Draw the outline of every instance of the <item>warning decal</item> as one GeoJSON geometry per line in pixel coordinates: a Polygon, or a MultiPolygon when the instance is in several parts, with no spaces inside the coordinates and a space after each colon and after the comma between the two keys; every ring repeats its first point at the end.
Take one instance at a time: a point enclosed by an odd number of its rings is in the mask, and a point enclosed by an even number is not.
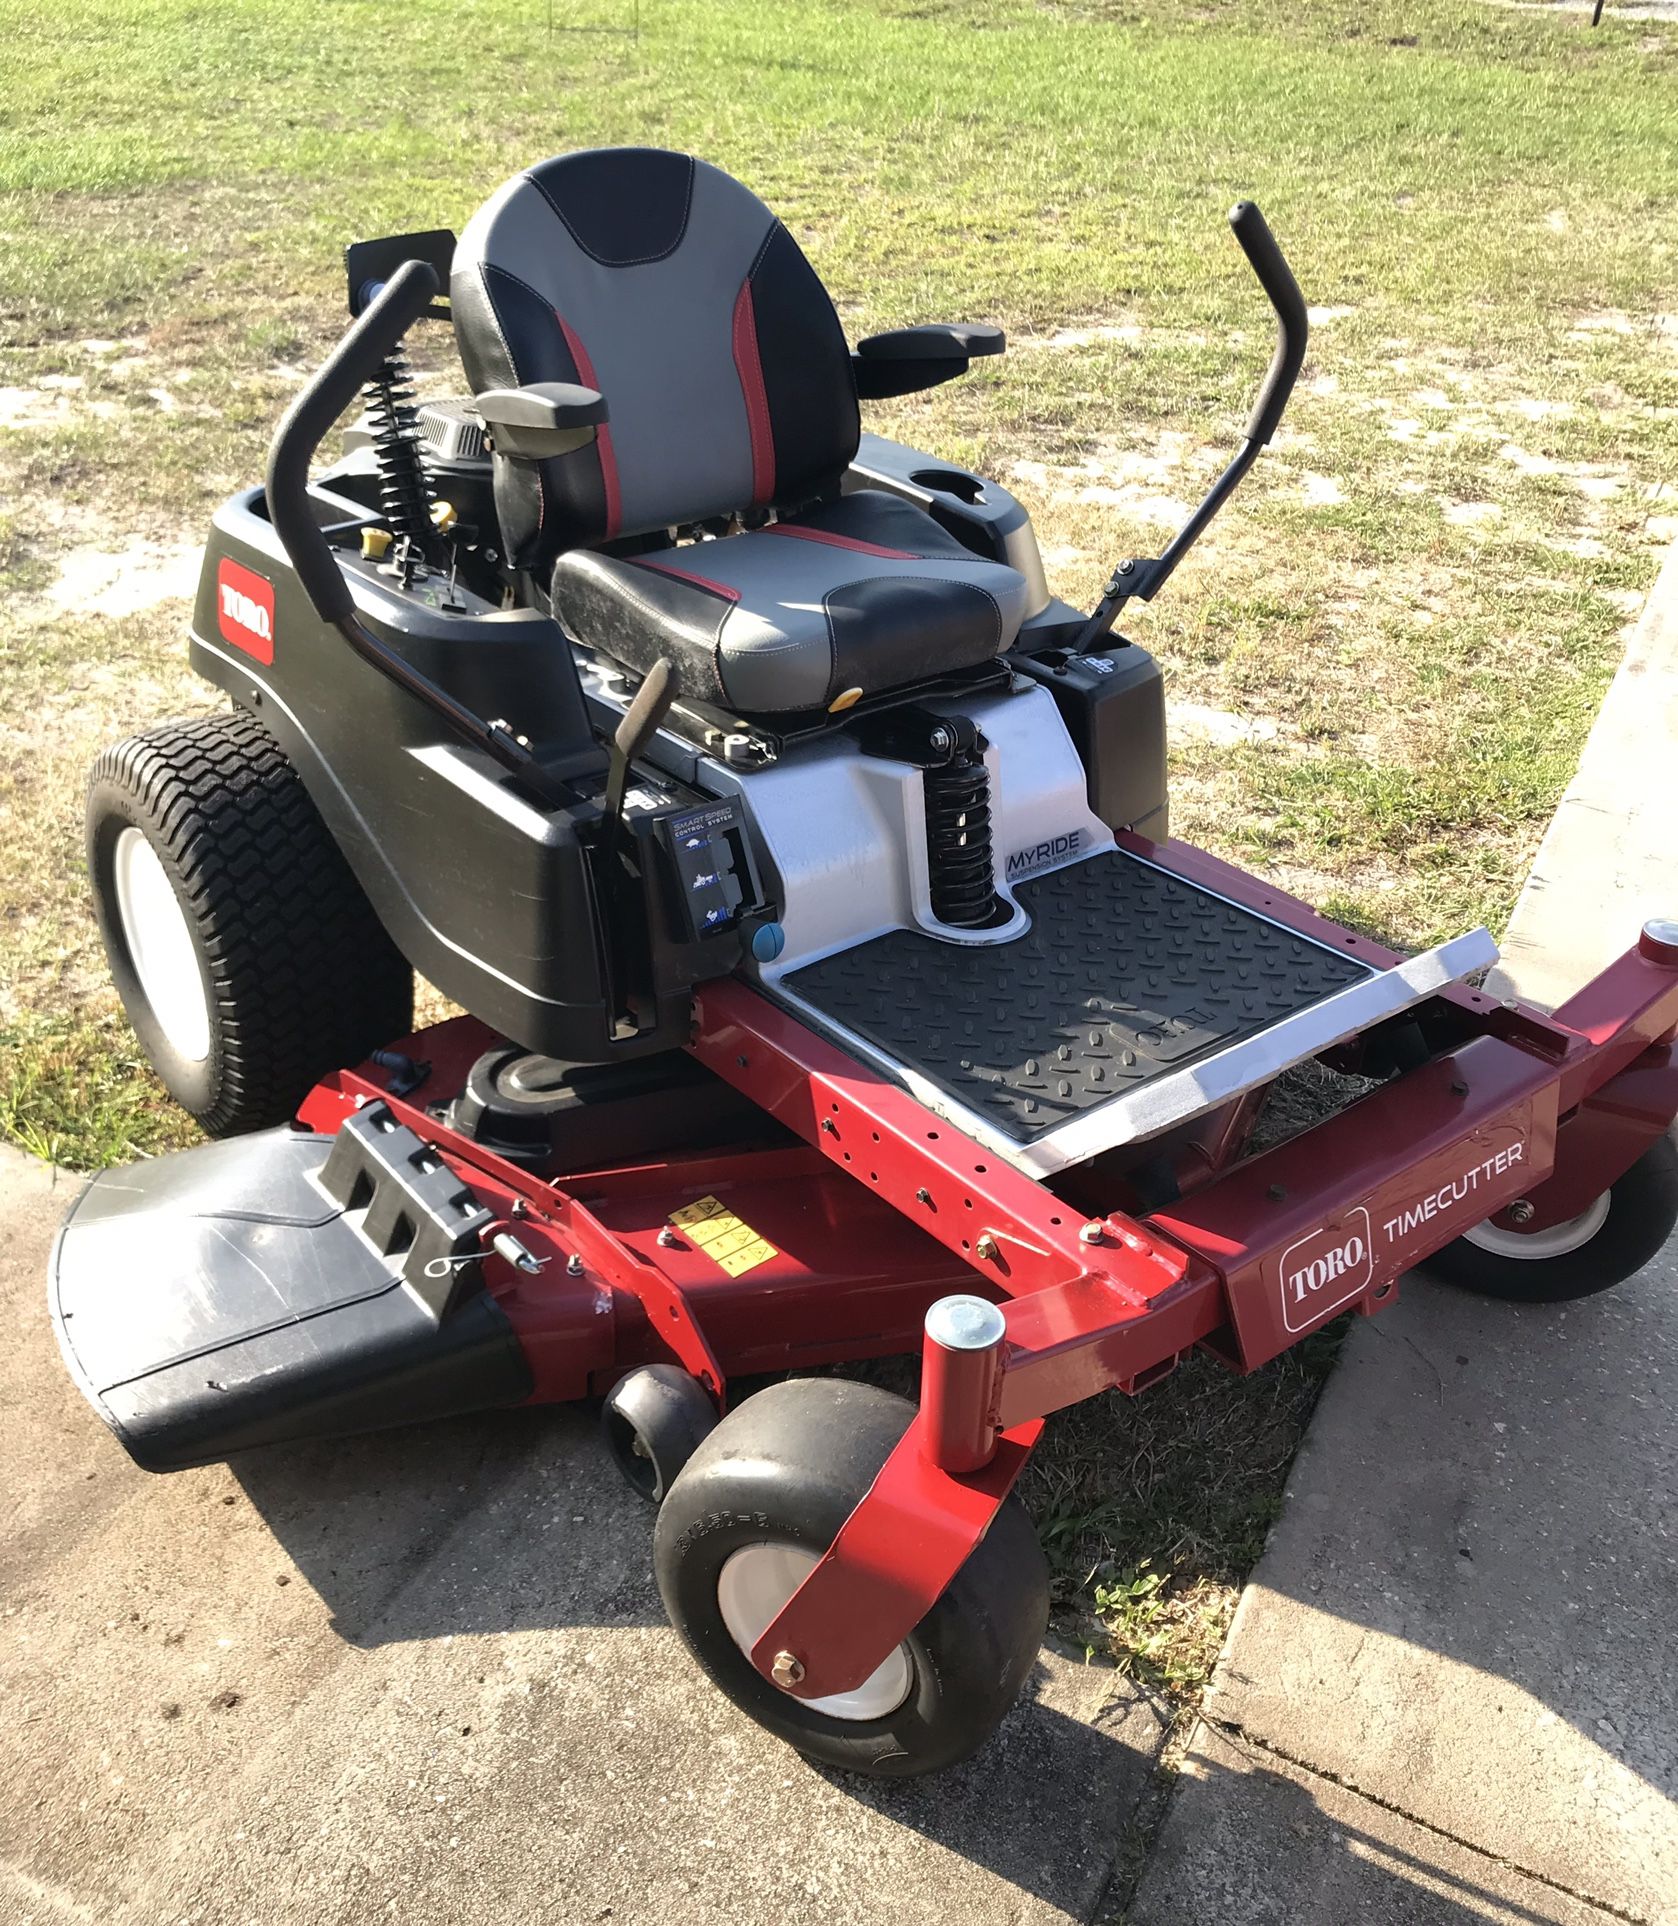
{"type": "Polygon", "coordinates": [[[671,1213],[669,1221],[683,1230],[696,1247],[705,1253],[730,1277],[740,1276],[779,1254],[776,1248],[749,1227],[714,1196],[706,1196],[671,1213]]]}

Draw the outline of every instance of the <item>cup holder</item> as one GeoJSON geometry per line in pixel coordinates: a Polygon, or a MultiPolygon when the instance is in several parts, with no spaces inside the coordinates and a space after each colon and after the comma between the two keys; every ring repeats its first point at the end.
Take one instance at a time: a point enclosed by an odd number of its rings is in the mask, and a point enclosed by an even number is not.
{"type": "Polygon", "coordinates": [[[969,505],[978,505],[985,500],[983,487],[979,479],[963,471],[945,468],[927,468],[911,471],[908,478],[915,485],[933,492],[949,495],[969,505]]]}

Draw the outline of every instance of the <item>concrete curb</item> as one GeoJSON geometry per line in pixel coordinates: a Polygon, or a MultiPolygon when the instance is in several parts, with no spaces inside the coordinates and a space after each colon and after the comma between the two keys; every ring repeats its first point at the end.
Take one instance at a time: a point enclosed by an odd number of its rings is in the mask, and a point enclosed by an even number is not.
{"type": "Polygon", "coordinates": [[[1495,992],[1553,1008],[1635,941],[1641,922],[1651,915],[1678,915],[1678,627],[1678,549],[1676,543],[1666,557],[1583,751],[1578,771],[1558,807],[1515,908],[1503,947],[1504,959],[1488,983],[1495,992]]]}
{"type": "MultiPolygon", "coordinates": [[[[1647,1605],[1678,1591],[1678,1410],[1648,1387],[1678,1350],[1678,1247],[1669,1247],[1641,1277],[1602,1297],[1559,1308],[1502,1304],[1406,1279],[1400,1304],[1355,1328],[1292,1471],[1282,1514],[1240,1605],[1126,1926],[1180,1926],[1215,1918],[1230,1926],[1467,1926],[1469,1920],[1678,1922],[1678,1688],[1669,1659],[1670,1628],[1647,1605]]],[[[1633,943],[1646,916],[1678,913],[1678,545],[1667,556],[1518,902],[1492,988],[1552,1008],[1633,943]]]]}

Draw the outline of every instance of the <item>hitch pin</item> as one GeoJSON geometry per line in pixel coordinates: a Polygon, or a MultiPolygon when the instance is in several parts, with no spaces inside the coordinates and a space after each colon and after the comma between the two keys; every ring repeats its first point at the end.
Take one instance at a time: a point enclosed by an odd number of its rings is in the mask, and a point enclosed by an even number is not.
{"type": "Polygon", "coordinates": [[[536,1257],[524,1243],[510,1232],[498,1230],[491,1240],[492,1249],[515,1269],[527,1275],[537,1275],[549,1260],[536,1257]]]}
{"type": "MultiPolygon", "coordinates": [[[[491,1240],[491,1248],[515,1269],[526,1275],[537,1275],[551,1260],[538,1257],[510,1231],[497,1231],[491,1240]]],[[[487,1253],[480,1250],[459,1255],[434,1258],[423,1267],[426,1277],[441,1279],[468,1265],[482,1262],[487,1253]]]]}

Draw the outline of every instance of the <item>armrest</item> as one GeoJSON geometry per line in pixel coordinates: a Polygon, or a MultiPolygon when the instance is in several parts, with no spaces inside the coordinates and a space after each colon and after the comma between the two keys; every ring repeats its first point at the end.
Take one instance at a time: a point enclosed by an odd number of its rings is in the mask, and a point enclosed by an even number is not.
{"type": "Polygon", "coordinates": [[[885,331],[860,341],[851,360],[860,399],[886,398],[927,389],[965,374],[972,358],[1000,355],[1006,347],[1002,329],[984,324],[932,324],[885,331]]]}
{"type": "Polygon", "coordinates": [[[489,390],[476,396],[475,403],[494,449],[503,455],[532,461],[568,454],[595,440],[597,427],[608,419],[607,401],[594,389],[568,383],[546,382],[517,388],[489,390]]]}

